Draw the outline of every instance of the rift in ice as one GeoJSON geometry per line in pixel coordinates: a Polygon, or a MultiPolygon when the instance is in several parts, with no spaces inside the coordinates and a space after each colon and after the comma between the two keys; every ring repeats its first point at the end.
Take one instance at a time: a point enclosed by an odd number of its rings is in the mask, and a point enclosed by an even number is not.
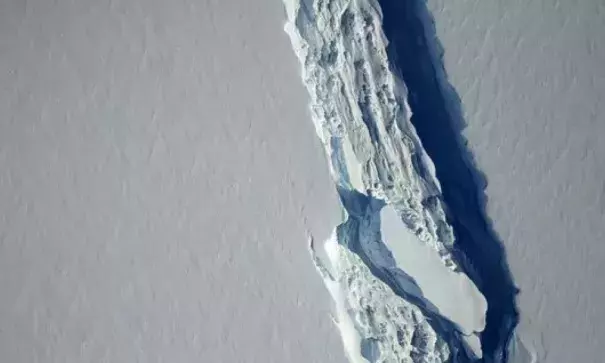
{"type": "Polygon", "coordinates": [[[312,118],[318,135],[324,145],[335,184],[340,196],[345,218],[325,245],[327,259],[321,260],[312,246],[313,260],[335,302],[337,323],[349,359],[354,362],[465,362],[480,359],[492,362],[505,362],[507,345],[516,321],[515,292],[499,243],[489,228],[483,215],[475,174],[455,131],[456,111],[450,98],[434,41],[426,36],[431,21],[417,1],[383,1],[384,19],[379,3],[371,0],[284,0],[288,19],[286,29],[302,68],[302,79],[309,93],[312,118]]]}

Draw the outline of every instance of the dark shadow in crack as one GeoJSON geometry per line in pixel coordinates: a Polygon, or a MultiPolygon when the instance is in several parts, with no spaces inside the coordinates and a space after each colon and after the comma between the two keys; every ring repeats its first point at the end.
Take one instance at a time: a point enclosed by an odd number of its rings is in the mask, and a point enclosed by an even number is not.
{"type": "Polygon", "coordinates": [[[515,301],[518,290],[513,281],[506,259],[504,248],[485,213],[486,199],[484,191],[487,185],[485,177],[478,169],[461,133],[465,126],[460,99],[452,86],[448,82],[442,59],[443,49],[437,38],[434,21],[426,5],[426,0],[379,0],[383,14],[383,29],[389,42],[388,51],[391,68],[404,80],[409,92],[408,101],[413,113],[411,120],[425,149],[435,164],[437,176],[441,184],[449,221],[453,226],[457,241],[454,255],[488,300],[487,325],[481,337],[484,353],[483,362],[503,363],[508,360],[506,349],[518,322],[518,314],[515,301]]]}

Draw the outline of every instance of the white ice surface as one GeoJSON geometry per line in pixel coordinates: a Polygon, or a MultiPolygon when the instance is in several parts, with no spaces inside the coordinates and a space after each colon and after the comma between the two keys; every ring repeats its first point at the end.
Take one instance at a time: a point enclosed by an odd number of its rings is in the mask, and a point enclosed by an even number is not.
{"type": "Polygon", "coordinates": [[[383,240],[395,259],[398,268],[404,271],[413,278],[422,292],[423,298],[431,302],[440,314],[457,324],[463,334],[469,336],[468,341],[472,346],[476,355],[481,356],[480,343],[474,333],[483,331],[485,324],[485,315],[487,307],[487,302],[471,280],[464,274],[455,272],[443,265],[437,253],[428,246],[420,241],[417,236],[402,225],[400,217],[392,207],[388,206],[381,210],[381,231],[383,240]]]}
{"type": "Polygon", "coordinates": [[[602,275],[605,262],[605,98],[605,1],[514,0],[510,1],[484,0],[428,0],[435,17],[438,35],[445,48],[445,64],[451,81],[461,97],[469,127],[464,132],[481,169],[488,176],[488,214],[504,243],[515,280],[521,290],[518,300],[521,313],[519,336],[541,363],[602,363],[605,340],[605,292],[602,275]]]}
{"type": "MultiPolygon", "coordinates": [[[[355,326],[355,324],[348,312],[348,307],[346,293],[345,289],[342,285],[341,281],[328,278],[327,276],[324,276],[324,282],[335,304],[335,308],[336,316],[334,322],[338,328],[341,336],[346,354],[351,363],[365,363],[368,361],[361,355],[361,337],[355,326]]],[[[324,244],[324,248],[332,270],[338,271],[336,266],[340,257],[341,252],[335,235],[332,235],[324,244]]]]}
{"type": "Polygon", "coordinates": [[[316,236],[327,236],[338,219],[338,206],[320,145],[309,125],[299,73],[286,35],[282,32],[283,10],[279,1],[39,0],[0,0],[0,362],[5,363],[129,363],[140,362],[153,363],[303,363],[346,362],[338,336],[329,319],[329,298],[309,259],[305,239],[307,229],[316,236]]]}

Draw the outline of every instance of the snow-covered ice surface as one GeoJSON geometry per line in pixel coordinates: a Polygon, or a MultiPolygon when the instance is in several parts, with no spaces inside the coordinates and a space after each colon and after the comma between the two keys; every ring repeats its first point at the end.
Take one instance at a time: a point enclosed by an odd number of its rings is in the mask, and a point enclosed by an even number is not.
{"type": "Polygon", "coordinates": [[[0,5],[0,363],[54,363],[346,363],[337,332],[326,317],[330,310],[323,286],[308,258],[305,230],[326,237],[338,220],[338,201],[322,153],[301,101],[306,96],[287,36],[282,32],[283,10],[279,1],[219,0],[1,0],[0,5]]]}
{"type": "MultiPolygon", "coordinates": [[[[492,332],[485,337],[487,301],[475,284],[485,277],[484,287],[494,282],[495,288],[510,291],[510,281],[491,278],[493,271],[504,271],[497,262],[490,271],[475,271],[475,263],[481,267],[487,264],[466,256],[466,250],[458,249],[454,231],[448,223],[442,199],[441,186],[435,175],[435,167],[425,151],[411,122],[415,110],[408,105],[407,80],[398,78],[387,55],[387,40],[383,32],[382,13],[378,2],[370,0],[339,0],[313,1],[285,0],[287,19],[285,29],[291,39],[294,50],[302,65],[302,79],[310,95],[312,118],[318,135],[324,146],[344,211],[344,220],[326,243],[327,264],[312,247],[315,263],[336,303],[336,320],[350,361],[389,362],[449,361],[464,362],[483,355],[481,344],[488,341],[489,361],[503,361],[502,352],[508,341],[515,315],[513,301],[505,300],[511,307],[510,317],[493,313],[492,332]]],[[[492,240],[479,241],[489,247],[492,240]]]]}
{"type": "Polygon", "coordinates": [[[605,292],[602,275],[605,261],[605,114],[605,1],[511,0],[428,0],[429,9],[434,16],[436,33],[444,48],[444,61],[450,83],[457,89],[468,127],[463,131],[477,164],[487,177],[487,211],[505,246],[511,270],[520,289],[517,301],[521,316],[517,334],[526,345],[525,361],[533,356],[539,363],[603,363],[605,339],[605,292]]]}

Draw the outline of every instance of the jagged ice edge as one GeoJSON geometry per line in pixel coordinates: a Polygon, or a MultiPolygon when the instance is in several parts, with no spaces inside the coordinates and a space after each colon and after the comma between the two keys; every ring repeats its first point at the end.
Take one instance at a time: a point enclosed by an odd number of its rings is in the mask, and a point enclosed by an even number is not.
{"type": "MultiPolygon", "coordinates": [[[[339,190],[353,191],[382,201],[394,207],[406,227],[439,255],[443,264],[453,271],[462,272],[450,252],[454,243],[453,231],[447,222],[440,197],[441,191],[432,162],[426,154],[410,121],[411,111],[408,105],[405,85],[393,76],[388,67],[385,38],[380,25],[382,16],[379,6],[372,0],[354,0],[312,1],[284,0],[288,21],[285,27],[297,56],[302,64],[302,78],[311,98],[311,112],[316,131],[326,150],[331,171],[339,190]]],[[[451,350],[420,309],[394,292],[390,286],[372,273],[370,265],[384,267],[394,264],[381,242],[362,235],[346,235],[350,229],[341,229],[342,237],[336,233],[325,243],[331,267],[327,267],[313,254],[315,263],[337,305],[338,325],[350,360],[354,362],[377,361],[443,362],[447,360],[451,350]],[[359,242],[359,250],[353,251],[351,240],[359,242]],[[359,257],[358,252],[367,255],[366,263],[359,257]]],[[[350,219],[351,210],[345,207],[345,217],[350,219]]]]}

